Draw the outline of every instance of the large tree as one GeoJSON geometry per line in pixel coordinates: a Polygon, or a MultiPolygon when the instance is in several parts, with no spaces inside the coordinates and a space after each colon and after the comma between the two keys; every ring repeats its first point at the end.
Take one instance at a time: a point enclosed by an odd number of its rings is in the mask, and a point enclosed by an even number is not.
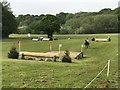
{"type": "Polygon", "coordinates": [[[0,40],[2,37],[2,4],[0,2],[0,40]]]}
{"type": "Polygon", "coordinates": [[[7,1],[3,1],[2,4],[2,38],[7,38],[10,36],[8,35],[17,31],[17,23],[15,19],[15,17],[12,13],[11,8],[10,10],[10,5],[7,1]]]}
{"type": "Polygon", "coordinates": [[[53,15],[47,15],[45,16],[40,20],[38,26],[37,24],[36,28],[37,26],[36,31],[37,32],[41,33],[39,32],[44,31],[48,36],[48,38],[54,37],[53,36],[54,31],[55,32],[59,32],[60,30],[60,25],[59,21],[57,17],[53,15]]]}
{"type": "Polygon", "coordinates": [[[118,31],[120,34],[120,5],[116,10],[118,17],[118,31]]]}

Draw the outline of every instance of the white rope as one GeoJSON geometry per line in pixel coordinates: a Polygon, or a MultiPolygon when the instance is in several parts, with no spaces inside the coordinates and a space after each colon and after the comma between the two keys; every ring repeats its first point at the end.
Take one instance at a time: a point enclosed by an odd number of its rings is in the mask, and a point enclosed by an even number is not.
{"type": "Polygon", "coordinates": [[[106,67],[107,67],[108,63],[107,63],[101,71],[97,74],[95,78],[90,81],[90,83],[85,86],[82,90],[85,90],[96,78],[103,72],[106,67]]]}

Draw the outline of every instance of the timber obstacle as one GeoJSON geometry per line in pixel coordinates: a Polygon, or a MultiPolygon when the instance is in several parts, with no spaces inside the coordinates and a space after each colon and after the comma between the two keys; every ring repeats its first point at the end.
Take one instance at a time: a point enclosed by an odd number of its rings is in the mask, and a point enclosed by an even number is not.
{"type": "MultiPolygon", "coordinates": [[[[19,55],[21,58],[25,58],[25,56],[37,57],[42,58],[55,58],[53,57],[58,58],[59,58],[59,57],[64,55],[64,51],[62,51],[61,50],[60,55],[58,51],[44,52],[45,53],[41,52],[29,52],[23,51],[25,52],[20,52],[19,55]]],[[[79,59],[83,58],[83,52],[70,52],[70,57],[73,59],[79,59]]]]}
{"type": "Polygon", "coordinates": [[[50,38],[34,38],[31,40],[36,41],[50,41],[50,38]]]}
{"type": "Polygon", "coordinates": [[[112,40],[110,39],[95,39],[96,42],[110,42],[112,40]]]}
{"type": "MultiPolygon", "coordinates": [[[[43,37],[40,37],[36,38],[31,38],[31,40],[36,41],[52,41],[50,40],[52,39],[43,37]]],[[[53,40],[58,40],[58,38],[54,37],[53,40]]]]}
{"type": "Polygon", "coordinates": [[[92,38],[92,41],[99,42],[110,42],[111,40],[109,37],[108,38],[104,39],[106,38],[92,38]]]}

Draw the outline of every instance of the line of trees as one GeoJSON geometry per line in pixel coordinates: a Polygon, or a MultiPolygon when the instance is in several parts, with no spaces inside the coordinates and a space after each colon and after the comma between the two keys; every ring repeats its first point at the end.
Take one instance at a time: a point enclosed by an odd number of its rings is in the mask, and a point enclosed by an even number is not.
{"type": "MultiPolygon", "coordinates": [[[[70,13],[66,13],[62,12],[58,14],[54,15],[54,18],[55,16],[57,20],[56,24],[60,24],[60,29],[59,27],[59,25],[57,29],[59,30],[55,30],[55,32],[55,33],[64,34],[78,34],[95,33],[117,33],[118,31],[118,14],[119,8],[117,8],[113,10],[109,9],[111,8],[108,8],[104,9],[100,10],[102,11],[96,12],[79,12],[74,14],[70,13]],[[60,32],[56,32],[56,31],[58,31],[60,32]]],[[[44,29],[48,27],[45,25],[47,27],[42,27],[43,25],[41,24],[47,24],[45,23],[41,23],[41,22],[43,19],[44,18],[48,16],[49,15],[32,15],[28,14],[26,15],[19,15],[16,19],[19,24],[19,31],[21,31],[23,33],[28,33],[28,32],[32,33],[36,33],[45,34],[47,29],[45,31],[44,29]]],[[[57,26],[52,26],[55,27],[57,26]]]]}
{"type": "Polygon", "coordinates": [[[75,33],[79,34],[84,33],[82,34],[87,33],[113,33],[117,32],[117,28],[118,24],[117,26],[118,22],[117,15],[107,14],[109,15],[102,15],[88,16],[84,18],[78,17],[80,18],[74,18],[67,21],[66,22],[63,26],[61,30],[61,33],[66,34],[64,33],[68,34],[72,34],[75,33]]]}
{"type": "Polygon", "coordinates": [[[11,10],[10,5],[8,2],[5,1],[1,3],[2,5],[2,37],[5,38],[9,36],[9,34],[14,33],[20,32],[25,34],[28,33],[43,34],[47,34],[49,38],[53,36],[53,33],[60,34],[84,34],[104,33],[117,33],[120,25],[120,7],[117,8],[113,10],[109,9],[111,8],[106,8],[101,10],[98,12],[79,12],[74,14],[72,13],[66,13],[62,12],[58,14],[54,15],[47,14],[47,15],[42,14],[40,15],[32,15],[28,14],[24,15],[20,15],[17,17],[14,16],[11,10]]]}

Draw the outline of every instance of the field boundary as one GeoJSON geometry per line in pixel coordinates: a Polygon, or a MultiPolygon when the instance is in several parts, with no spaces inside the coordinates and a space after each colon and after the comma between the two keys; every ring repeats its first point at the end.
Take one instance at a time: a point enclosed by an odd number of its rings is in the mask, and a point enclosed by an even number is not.
{"type": "Polygon", "coordinates": [[[107,66],[107,76],[109,76],[109,71],[110,67],[109,69],[110,65],[110,61],[109,59],[107,63],[102,70],[90,81],[82,90],[84,90],[90,85],[91,85],[94,80],[104,71],[107,66]]]}

